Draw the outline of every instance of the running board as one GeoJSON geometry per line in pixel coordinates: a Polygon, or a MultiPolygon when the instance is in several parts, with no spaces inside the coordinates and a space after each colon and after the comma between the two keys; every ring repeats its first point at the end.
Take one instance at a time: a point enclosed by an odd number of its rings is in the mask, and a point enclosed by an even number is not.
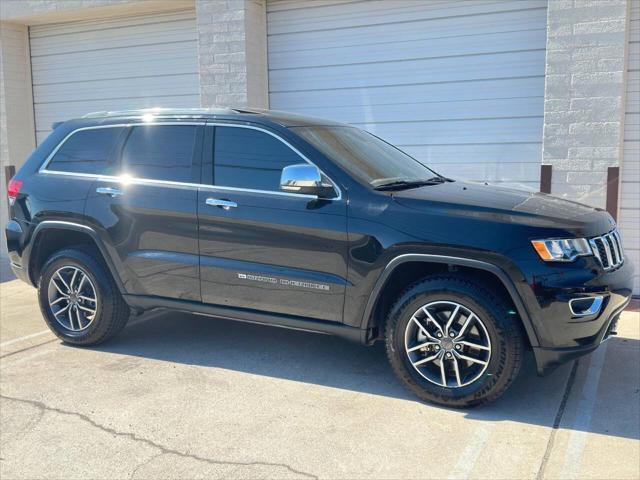
{"type": "Polygon", "coordinates": [[[279,314],[272,314],[248,309],[224,307],[196,302],[151,296],[145,296],[125,294],[123,296],[128,305],[133,309],[147,311],[161,309],[191,313],[209,316],[222,319],[244,322],[330,335],[340,337],[351,341],[360,343],[364,341],[364,331],[359,328],[348,326],[340,323],[279,314]]]}

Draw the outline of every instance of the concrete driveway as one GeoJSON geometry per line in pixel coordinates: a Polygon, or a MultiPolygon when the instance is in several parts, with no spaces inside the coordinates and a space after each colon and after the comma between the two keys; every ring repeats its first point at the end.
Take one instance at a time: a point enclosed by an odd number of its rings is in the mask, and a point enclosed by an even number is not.
{"type": "Polygon", "coordinates": [[[64,345],[47,331],[37,307],[34,290],[9,276],[4,266],[0,305],[0,477],[4,480],[19,478],[95,479],[100,478],[403,478],[550,478],[640,478],[640,318],[637,306],[624,313],[619,334],[592,354],[543,378],[536,377],[531,359],[511,390],[494,405],[465,411],[450,410],[420,403],[395,381],[381,347],[367,348],[330,337],[181,314],[151,315],[134,320],[115,341],[96,349],[82,349],[64,345]]]}

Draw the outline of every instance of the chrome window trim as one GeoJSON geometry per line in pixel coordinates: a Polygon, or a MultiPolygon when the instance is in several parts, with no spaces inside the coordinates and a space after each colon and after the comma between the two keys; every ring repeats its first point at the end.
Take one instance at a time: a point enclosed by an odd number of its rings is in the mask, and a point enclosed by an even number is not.
{"type": "Polygon", "coordinates": [[[317,199],[318,197],[314,195],[290,193],[286,192],[278,192],[219,186],[202,184],[183,182],[178,182],[150,179],[127,177],[77,173],[69,172],[46,171],[45,174],[81,177],[99,180],[103,182],[126,184],[161,186],[176,188],[204,189],[210,191],[217,191],[246,193],[276,195],[298,198],[317,199]]]}
{"type": "Polygon", "coordinates": [[[208,190],[271,195],[318,200],[318,196],[304,194],[276,191],[252,189],[225,186],[151,179],[113,176],[95,174],[49,170],[47,167],[55,155],[71,136],[80,131],[109,128],[126,128],[138,126],[155,126],[159,125],[170,126],[188,125],[207,126],[220,126],[252,129],[261,131],[274,137],[283,143],[292,150],[306,162],[316,167],[332,184],[338,193],[337,197],[322,200],[337,201],[342,200],[342,192],[338,185],[329,176],[291,144],[273,132],[257,126],[218,122],[211,122],[204,119],[200,121],[186,122],[169,122],[127,123],[81,127],[69,132],[47,157],[39,169],[37,173],[97,179],[107,182],[140,184],[166,186],[178,188],[182,187],[191,188],[203,188],[208,190]]]}

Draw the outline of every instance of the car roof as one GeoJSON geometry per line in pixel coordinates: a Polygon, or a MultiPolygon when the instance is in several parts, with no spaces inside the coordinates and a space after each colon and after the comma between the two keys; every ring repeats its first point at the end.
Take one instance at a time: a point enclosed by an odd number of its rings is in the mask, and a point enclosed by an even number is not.
{"type": "Polygon", "coordinates": [[[209,108],[188,108],[184,109],[174,108],[153,108],[129,110],[93,112],[83,116],[80,120],[88,121],[93,120],[118,120],[133,119],[144,120],[148,118],[169,120],[173,119],[186,120],[192,119],[223,120],[231,120],[266,123],[271,122],[285,127],[302,126],[315,126],[322,125],[327,126],[331,125],[335,126],[344,124],[325,119],[273,110],[221,107],[213,107],[209,108]]]}

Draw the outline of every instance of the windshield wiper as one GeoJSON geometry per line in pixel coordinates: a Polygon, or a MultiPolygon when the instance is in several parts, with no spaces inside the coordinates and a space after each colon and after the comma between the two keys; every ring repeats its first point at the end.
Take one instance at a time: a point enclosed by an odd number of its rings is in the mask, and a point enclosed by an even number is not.
{"type": "Polygon", "coordinates": [[[402,190],[420,187],[422,186],[439,184],[448,181],[446,178],[437,176],[429,179],[421,180],[397,180],[379,185],[373,188],[378,191],[402,190]]]}

